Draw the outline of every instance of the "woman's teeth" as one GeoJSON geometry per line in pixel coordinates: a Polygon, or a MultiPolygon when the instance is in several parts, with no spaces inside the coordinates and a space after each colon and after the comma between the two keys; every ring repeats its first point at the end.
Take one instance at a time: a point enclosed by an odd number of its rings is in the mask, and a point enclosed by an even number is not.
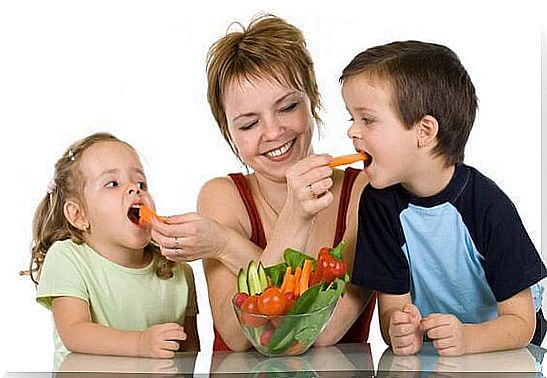
{"type": "Polygon", "coordinates": [[[294,139],[276,149],[269,151],[264,154],[267,157],[274,158],[280,156],[284,154],[291,148],[294,143],[294,139]]]}

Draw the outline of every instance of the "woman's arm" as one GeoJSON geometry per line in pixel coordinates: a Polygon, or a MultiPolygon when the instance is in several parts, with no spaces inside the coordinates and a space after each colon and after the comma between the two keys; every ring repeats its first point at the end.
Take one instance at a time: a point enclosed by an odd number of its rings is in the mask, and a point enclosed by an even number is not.
{"type": "Polygon", "coordinates": [[[82,299],[71,297],[55,297],[52,301],[52,308],[55,324],[60,337],[66,348],[73,352],[108,355],[137,356],[159,358],[172,358],[179,347],[177,340],[185,340],[186,336],[181,325],[174,323],[168,323],[153,326],[144,331],[122,331],[100,325],[92,322],[88,303],[82,299]]]}

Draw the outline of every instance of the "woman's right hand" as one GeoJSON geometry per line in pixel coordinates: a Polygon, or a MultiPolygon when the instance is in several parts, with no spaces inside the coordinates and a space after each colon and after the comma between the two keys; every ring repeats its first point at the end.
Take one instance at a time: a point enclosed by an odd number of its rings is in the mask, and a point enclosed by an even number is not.
{"type": "Polygon", "coordinates": [[[313,218],[321,211],[328,207],[333,202],[333,194],[329,191],[333,185],[332,174],[332,169],[327,165],[332,159],[331,155],[323,154],[321,155],[311,155],[299,161],[287,170],[286,175],[288,194],[286,202],[283,210],[292,212],[294,216],[299,216],[304,220],[309,220],[313,218]]]}
{"type": "Polygon", "coordinates": [[[141,332],[139,339],[139,355],[144,357],[159,358],[173,358],[175,353],[179,348],[179,341],[184,341],[187,337],[183,327],[179,324],[175,323],[165,323],[152,326],[141,332]]]}
{"type": "Polygon", "coordinates": [[[197,213],[188,213],[184,214],[166,217],[164,221],[160,222],[154,219],[152,221],[152,237],[159,245],[162,253],[165,257],[173,261],[183,261],[188,262],[206,258],[218,258],[223,248],[227,242],[228,232],[225,227],[213,219],[201,215],[197,213]]]}

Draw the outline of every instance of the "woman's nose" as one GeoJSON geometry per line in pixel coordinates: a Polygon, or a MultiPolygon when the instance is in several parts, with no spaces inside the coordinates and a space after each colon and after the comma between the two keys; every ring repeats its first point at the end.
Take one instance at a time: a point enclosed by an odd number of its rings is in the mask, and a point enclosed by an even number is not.
{"type": "Polygon", "coordinates": [[[285,127],[281,123],[281,122],[274,117],[269,118],[263,121],[263,132],[266,140],[275,140],[279,138],[285,131],[285,127]]]}

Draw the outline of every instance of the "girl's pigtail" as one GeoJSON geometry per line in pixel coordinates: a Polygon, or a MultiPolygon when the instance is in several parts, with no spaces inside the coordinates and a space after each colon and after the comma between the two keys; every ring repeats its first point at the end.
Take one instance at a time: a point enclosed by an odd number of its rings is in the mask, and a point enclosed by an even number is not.
{"type": "Polygon", "coordinates": [[[149,251],[153,253],[152,254],[157,256],[156,270],[156,275],[161,279],[168,279],[172,278],[174,274],[173,269],[175,265],[175,262],[169,260],[164,256],[162,255],[160,250],[158,246],[152,243],[150,243],[145,249],[145,251],[149,251]]]}

